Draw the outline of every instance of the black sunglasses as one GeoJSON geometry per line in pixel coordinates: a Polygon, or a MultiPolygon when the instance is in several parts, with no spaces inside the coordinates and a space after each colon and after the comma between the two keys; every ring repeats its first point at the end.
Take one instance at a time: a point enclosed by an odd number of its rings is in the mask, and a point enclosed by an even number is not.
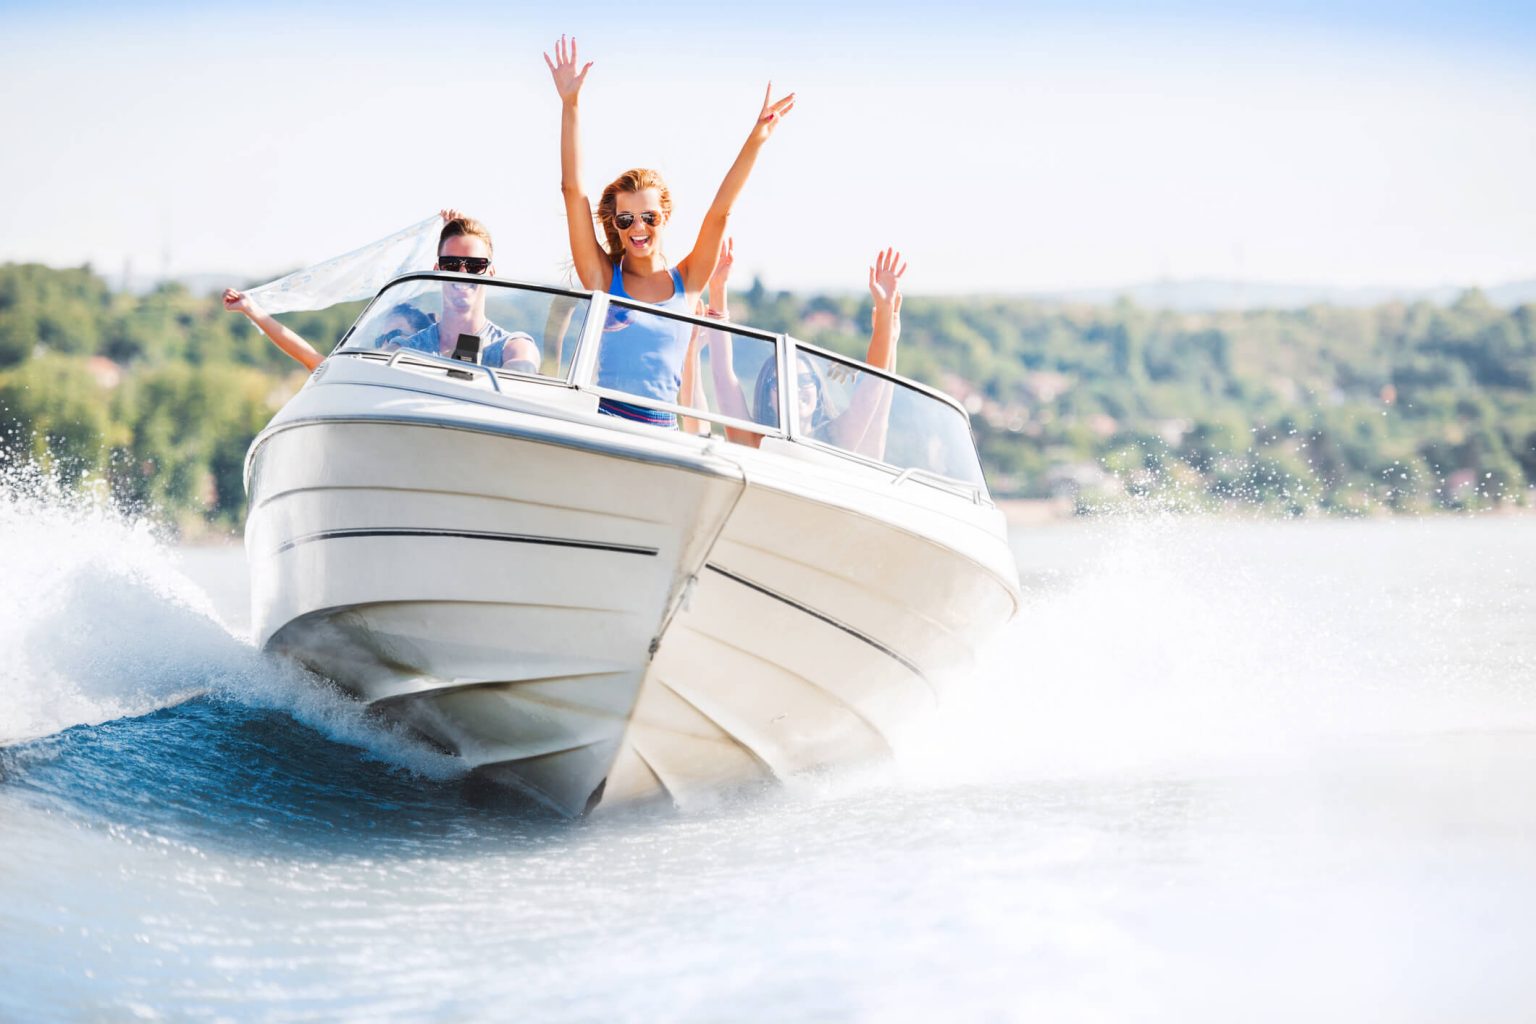
{"type": "Polygon", "coordinates": [[[465,272],[477,275],[484,275],[488,270],[491,262],[489,258],[469,257],[439,256],[438,261],[439,266],[443,271],[456,272],[465,272]]]}
{"type": "MultiPolygon", "coordinates": [[[[615,214],[614,221],[615,225],[621,230],[626,230],[634,224],[636,218],[634,214],[627,212],[615,214]]],[[[648,226],[655,226],[659,219],[659,214],[654,211],[647,211],[640,214],[639,218],[648,226]]]]}

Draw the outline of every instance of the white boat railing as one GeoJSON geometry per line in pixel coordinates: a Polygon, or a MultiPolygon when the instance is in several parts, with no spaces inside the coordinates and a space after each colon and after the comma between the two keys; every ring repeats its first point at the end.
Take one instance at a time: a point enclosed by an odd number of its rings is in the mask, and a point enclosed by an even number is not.
{"type": "Polygon", "coordinates": [[[495,369],[489,366],[450,358],[430,353],[404,349],[400,349],[393,352],[387,362],[387,366],[394,367],[403,361],[419,361],[425,365],[442,366],[449,376],[462,375],[461,379],[470,379],[473,371],[484,371],[489,378],[493,389],[499,393],[502,389],[495,369]]]}

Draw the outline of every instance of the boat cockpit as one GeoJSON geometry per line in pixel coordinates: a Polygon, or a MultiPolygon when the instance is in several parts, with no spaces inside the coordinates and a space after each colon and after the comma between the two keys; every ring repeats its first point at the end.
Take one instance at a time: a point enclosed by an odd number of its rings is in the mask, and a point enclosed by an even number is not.
{"type": "Polygon", "coordinates": [[[622,297],[436,270],[403,275],[381,289],[331,355],[386,361],[391,367],[476,388],[570,407],[578,394],[595,409],[599,399],[674,417],[682,432],[756,448],[803,445],[889,473],[895,480],[914,479],[986,504],[989,500],[967,412],[955,400],[933,389],[793,337],[711,319],[684,315],[622,297]],[[697,371],[684,379],[684,392],[671,402],[601,383],[603,360],[661,358],[622,349],[645,329],[692,330],[698,353],[697,371]]]}

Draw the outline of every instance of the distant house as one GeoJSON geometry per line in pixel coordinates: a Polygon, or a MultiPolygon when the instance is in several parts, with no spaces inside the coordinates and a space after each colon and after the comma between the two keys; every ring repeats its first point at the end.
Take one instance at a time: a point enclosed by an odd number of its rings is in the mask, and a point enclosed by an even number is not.
{"type": "Polygon", "coordinates": [[[1169,418],[1156,421],[1154,425],[1154,430],[1163,441],[1170,447],[1177,447],[1193,427],[1193,423],[1190,419],[1178,418],[1169,418]]]}
{"type": "Polygon", "coordinates": [[[1093,413],[1085,418],[1085,424],[1094,434],[1101,438],[1107,438],[1115,434],[1119,428],[1118,420],[1104,413],[1093,413]]]}
{"type": "Polygon", "coordinates": [[[1024,375],[1023,386],[1037,401],[1044,403],[1052,402],[1061,395],[1072,389],[1074,382],[1064,374],[1052,371],[1034,371],[1024,375]]]}
{"type": "Polygon", "coordinates": [[[1052,496],[1059,499],[1073,499],[1090,495],[1117,495],[1124,491],[1120,481],[1105,471],[1102,467],[1092,463],[1080,462],[1054,466],[1046,473],[1045,482],[1052,496]]]}
{"type": "Polygon", "coordinates": [[[854,325],[850,320],[831,311],[825,310],[817,310],[809,313],[802,319],[802,327],[808,333],[834,332],[841,333],[854,333],[854,325]]]}
{"type": "Polygon", "coordinates": [[[1476,491],[1478,480],[1478,474],[1476,469],[1464,467],[1454,471],[1446,477],[1444,485],[1444,493],[1447,499],[1453,501],[1459,501],[1467,499],[1476,491]]]}
{"type": "Polygon", "coordinates": [[[119,386],[122,380],[123,372],[122,367],[114,361],[104,356],[97,355],[89,357],[86,361],[86,368],[96,382],[99,387],[105,390],[112,390],[119,386]]]}

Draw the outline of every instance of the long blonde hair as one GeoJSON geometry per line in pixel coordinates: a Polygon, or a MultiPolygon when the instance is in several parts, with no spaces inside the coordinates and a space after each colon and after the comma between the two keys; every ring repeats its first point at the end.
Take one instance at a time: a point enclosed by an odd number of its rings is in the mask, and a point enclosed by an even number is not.
{"type": "Polygon", "coordinates": [[[668,220],[672,211],[672,201],[669,188],[658,171],[644,168],[635,168],[625,172],[604,188],[594,217],[607,239],[606,253],[610,261],[616,265],[621,261],[624,251],[621,233],[614,222],[616,211],[616,197],[620,192],[631,193],[653,188],[659,190],[661,211],[668,220]]]}

